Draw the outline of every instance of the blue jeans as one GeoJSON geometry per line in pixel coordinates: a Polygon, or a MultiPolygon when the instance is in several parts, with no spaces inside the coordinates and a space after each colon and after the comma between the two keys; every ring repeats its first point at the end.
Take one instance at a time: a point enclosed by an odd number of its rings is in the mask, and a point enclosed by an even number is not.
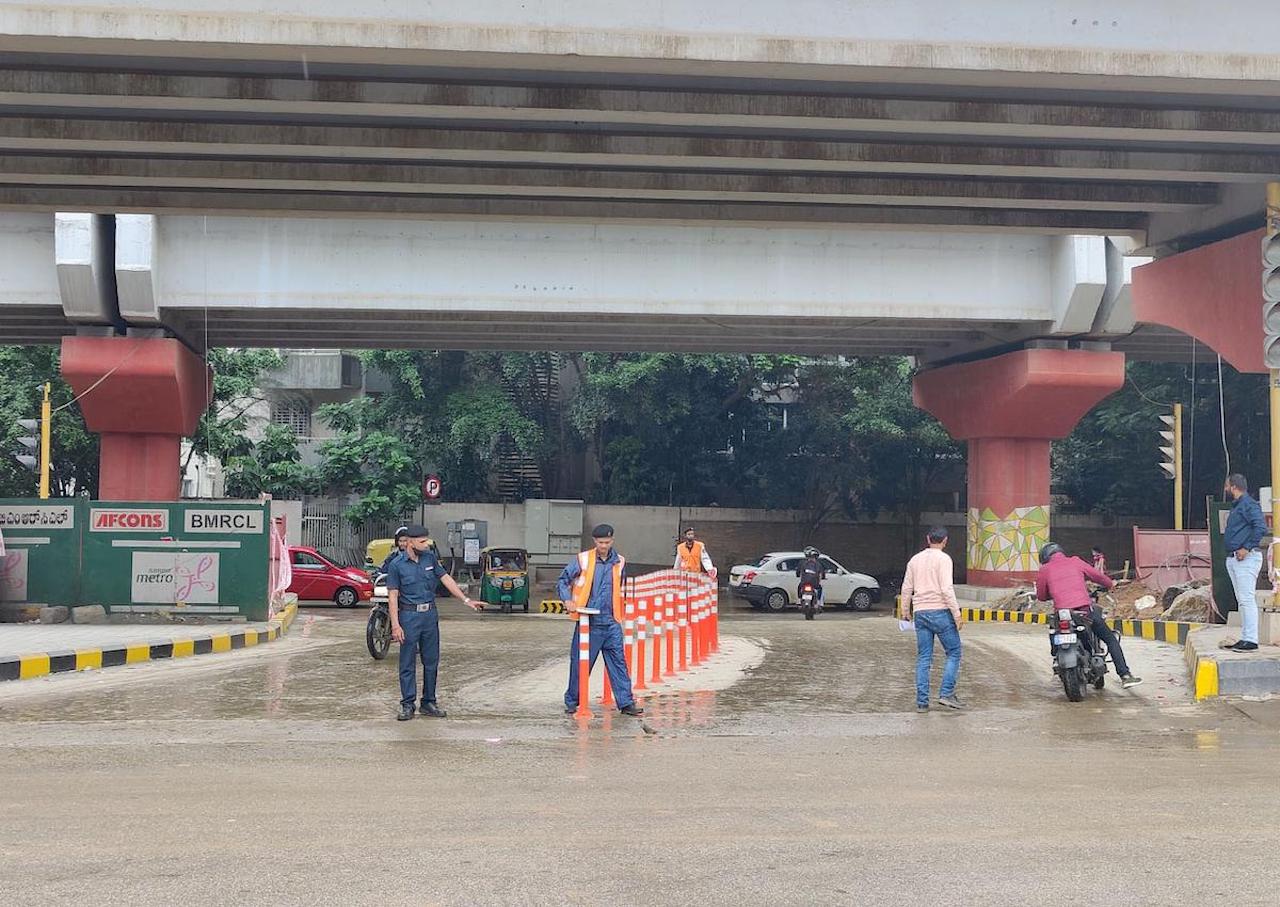
{"type": "Polygon", "coordinates": [[[401,692],[401,706],[410,708],[414,707],[416,696],[416,662],[420,657],[423,668],[423,693],[421,701],[423,706],[436,705],[436,685],[440,654],[440,640],[438,611],[434,604],[426,613],[403,609],[399,613],[399,621],[404,633],[404,641],[400,644],[399,659],[399,676],[401,692]]]}
{"type": "Polygon", "coordinates": [[[1256,600],[1256,592],[1258,576],[1264,562],[1261,551],[1251,550],[1244,559],[1238,561],[1234,555],[1228,555],[1226,562],[1226,567],[1236,598],[1242,625],[1240,637],[1242,641],[1258,643],[1258,608],[1256,600]]]}
{"type": "Polygon", "coordinates": [[[962,648],[960,634],[950,610],[931,610],[914,613],[914,621],[917,634],[916,705],[925,706],[929,705],[930,674],[934,650],[935,637],[939,638],[947,655],[939,696],[944,698],[954,694],[960,667],[962,648]]]}
{"type": "MultiPolygon", "coordinates": [[[[618,623],[612,621],[606,624],[591,624],[589,645],[590,667],[594,668],[598,656],[603,655],[617,707],[621,709],[634,703],[630,679],[626,667],[623,643],[623,629],[618,623]]],[[[568,683],[564,699],[566,708],[575,709],[578,704],[578,687],[579,635],[576,626],[571,642],[568,683]]]]}

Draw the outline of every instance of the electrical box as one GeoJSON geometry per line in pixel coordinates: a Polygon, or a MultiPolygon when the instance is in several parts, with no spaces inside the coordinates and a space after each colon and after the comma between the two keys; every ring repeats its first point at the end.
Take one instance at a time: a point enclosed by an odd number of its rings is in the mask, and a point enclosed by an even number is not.
{"type": "Polygon", "coordinates": [[[487,520],[465,519],[460,521],[451,521],[446,524],[448,547],[455,557],[461,555],[462,563],[468,567],[478,567],[480,563],[480,551],[487,546],[487,520]]]}
{"type": "Polygon", "coordinates": [[[562,564],[578,552],[581,544],[585,506],[582,500],[561,500],[533,499],[525,501],[525,547],[533,562],[544,564],[562,564]]]}

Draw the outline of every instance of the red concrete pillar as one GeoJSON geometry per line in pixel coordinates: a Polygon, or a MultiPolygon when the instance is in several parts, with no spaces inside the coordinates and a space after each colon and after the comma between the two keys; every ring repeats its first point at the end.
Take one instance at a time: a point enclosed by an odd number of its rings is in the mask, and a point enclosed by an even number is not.
{"type": "Polygon", "coordinates": [[[1032,579],[1038,566],[1038,549],[1050,536],[1050,441],[1067,435],[1086,412],[1124,383],[1124,355],[1108,351],[1025,349],[984,360],[941,367],[920,373],[914,381],[915,404],[936,416],[954,438],[968,442],[968,474],[967,581],[972,585],[1009,586],[1032,579]]]}
{"type": "Polygon", "coordinates": [[[101,337],[74,336],[62,339],[61,372],[77,396],[88,429],[101,435],[99,499],[121,501],[176,500],[180,495],[179,454],[181,439],[192,434],[211,398],[212,376],[202,359],[176,340],[165,338],[101,337]]]}

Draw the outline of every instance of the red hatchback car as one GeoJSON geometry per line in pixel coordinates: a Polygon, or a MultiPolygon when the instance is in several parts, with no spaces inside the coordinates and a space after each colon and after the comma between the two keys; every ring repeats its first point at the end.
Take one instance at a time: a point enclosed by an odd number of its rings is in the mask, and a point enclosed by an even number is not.
{"type": "Polygon", "coordinates": [[[329,600],[341,607],[352,608],[360,602],[372,599],[374,588],[372,580],[363,570],[338,566],[312,548],[291,546],[290,551],[292,578],[289,591],[297,594],[299,601],[329,600]]]}

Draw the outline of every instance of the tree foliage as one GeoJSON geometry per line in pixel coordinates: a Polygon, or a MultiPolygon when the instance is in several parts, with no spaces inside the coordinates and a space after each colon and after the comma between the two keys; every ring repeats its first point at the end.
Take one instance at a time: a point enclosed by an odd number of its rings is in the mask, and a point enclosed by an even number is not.
{"type": "Polygon", "coordinates": [[[19,452],[17,438],[25,433],[16,423],[20,419],[39,419],[44,383],[52,384],[51,400],[53,409],[51,440],[51,495],[64,496],[84,492],[96,496],[98,488],[98,437],[87,431],[78,406],[68,404],[74,397],[72,390],[62,379],[59,369],[59,349],[51,346],[0,346],[0,497],[34,497],[38,490],[38,476],[17,462],[12,453],[19,452]]]}
{"type": "Polygon", "coordinates": [[[1067,439],[1054,444],[1054,483],[1081,510],[1109,514],[1154,514],[1172,523],[1172,487],[1158,466],[1162,414],[1169,414],[1175,401],[1183,404],[1183,462],[1187,483],[1184,494],[1189,526],[1205,526],[1205,497],[1220,495],[1229,453],[1231,471],[1243,472],[1254,486],[1269,484],[1269,420],[1266,376],[1239,373],[1223,364],[1221,394],[1226,404],[1224,421],[1216,361],[1192,365],[1136,362],[1128,364],[1126,385],[1092,410],[1067,439]]]}
{"type": "Polygon", "coordinates": [[[321,447],[320,480],[329,491],[355,493],[360,499],[347,514],[354,521],[391,518],[413,510],[420,501],[420,481],[427,471],[437,472],[454,500],[486,500],[491,497],[490,476],[498,438],[509,437],[519,450],[538,454],[545,439],[542,426],[522,412],[504,388],[499,361],[492,356],[447,352],[399,350],[361,352],[365,366],[385,375],[391,386],[389,392],[367,395],[346,403],[324,406],[319,413],[339,434],[321,447]]]}

